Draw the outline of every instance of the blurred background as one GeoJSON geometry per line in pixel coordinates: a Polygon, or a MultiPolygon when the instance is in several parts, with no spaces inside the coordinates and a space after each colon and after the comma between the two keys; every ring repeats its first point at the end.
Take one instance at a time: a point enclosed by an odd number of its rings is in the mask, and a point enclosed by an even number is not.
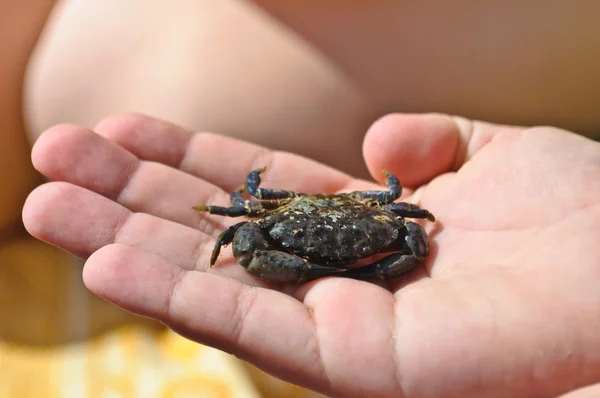
{"type": "Polygon", "coordinates": [[[89,294],[81,280],[82,261],[27,235],[21,223],[20,212],[27,194],[44,180],[32,168],[29,157],[32,143],[46,128],[65,121],[91,127],[110,114],[135,111],[172,121],[195,131],[213,131],[308,156],[357,176],[369,178],[361,154],[362,139],[370,123],[388,112],[441,112],[506,124],[559,126],[594,138],[600,135],[600,26],[597,22],[600,2],[585,1],[530,3],[511,1],[491,4],[474,1],[413,3],[400,1],[367,2],[355,1],[304,2],[300,1],[183,0],[169,3],[156,0],[91,2],[33,0],[0,3],[0,193],[0,397],[133,397],[308,397],[316,394],[282,382],[225,353],[187,341],[153,321],[131,315],[89,294]]]}

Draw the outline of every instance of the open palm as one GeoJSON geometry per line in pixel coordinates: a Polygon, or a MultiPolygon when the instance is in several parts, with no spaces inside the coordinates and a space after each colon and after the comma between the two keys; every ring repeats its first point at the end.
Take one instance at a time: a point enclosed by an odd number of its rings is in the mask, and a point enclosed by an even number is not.
{"type": "Polygon", "coordinates": [[[474,123],[438,115],[392,115],[377,122],[368,133],[364,147],[366,163],[377,179],[383,166],[395,173],[420,205],[434,213],[439,222],[428,227],[433,251],[423,268],[390,283],[381,284],[340,278],[325,278],[300,286],[269,284],[249,277],[225,249],[215,268],[207,268],[216,235],[237,220],[193,213],[191,207],[202,203],[228,205],[228,193],[242,183],[249,170],[268,165],[262,185],[311,193],[372,189],[378,187],[299,156],[266,149],[214,134],[193,134],[167,123],[139,116],[114,117],[101,123],[94,133],[81,127],[64,125],[51,128],[37,142],[33,152],[34,166],[53,181],[38,188],[29,196],[22,215],[30,234],[87,259],[83,280],[93,292],[130,311],[159,320],[186,337],[228,351],[284,379],[336,396],[468,397],[473,396],[553,396],[600,379],[600,144],[554,128],[521,129],[474,123]]]}

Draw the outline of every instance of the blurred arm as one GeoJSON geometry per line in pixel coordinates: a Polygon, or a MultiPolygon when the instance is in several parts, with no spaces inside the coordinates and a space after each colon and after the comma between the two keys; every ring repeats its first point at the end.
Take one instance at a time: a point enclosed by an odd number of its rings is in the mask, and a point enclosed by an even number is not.
{"type": "Polygon", "coordinates": [[[577,0],[571,2],[547,1],[542,5],[515,1],[484,3],[471,0],[456,2],[425,2],[391,1],[367,2],[355,0],[309,1],[254,0],[255,4],[291,28],[328,56],[379,110],[409,112],[443,112],[505,124],[530,125],[548,124],[591,135],[600,134],[600,73],[600,25],[596,21],[600,11],[600,2],[577,0]]]}
{"type": "Polygon", "coordinates": [[[30,0],[26,1],[0,1],[0,76],[0,236],[12,235],[13,228],[19,226],[22,205],[27,194],[40,180],[30,163],[30,146],[26,137],[22,114],[22,92],[24,74],[28,59],[43,27],[46,19],[54,4],[54,0],[30,0]]]}

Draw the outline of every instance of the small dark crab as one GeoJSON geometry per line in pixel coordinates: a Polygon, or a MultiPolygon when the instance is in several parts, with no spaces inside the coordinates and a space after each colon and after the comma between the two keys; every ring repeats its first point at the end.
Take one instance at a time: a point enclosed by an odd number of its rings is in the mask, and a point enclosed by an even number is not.
{"type": "Polygon", "coordinates": [[[233,253],[238,262],[251,274],[264,280],[279,282],[305,281],[321,277],[334,275],[355,278],[393,279],[409,272],[422,262],[429,252],[428,236],[421,226],[404,218],[426,219],[433,222],[435,218],[429,211],[405,202],[394,203],[401,195],[402,188],[397,177],[385,170],[387,191],[360,191],[338,194],[319,194],[311,195],[282,190],[260,188],[260,175],[267,168],[261,168],[248,173],[245,184],[230,194],[232,207],[208,206],[195,206],[196,211],[231,217],[247,216],[256,220],[238,222],[220,234],[213,250],[210,264],[214,266],[222,246],[232,243],[233,253]],[[383,258],[359,268],[346,268],[360,260],[380,253],[390,253],[383,258]],[[245,191],[259,200],[245,200],[241,194],[245,191]]]}

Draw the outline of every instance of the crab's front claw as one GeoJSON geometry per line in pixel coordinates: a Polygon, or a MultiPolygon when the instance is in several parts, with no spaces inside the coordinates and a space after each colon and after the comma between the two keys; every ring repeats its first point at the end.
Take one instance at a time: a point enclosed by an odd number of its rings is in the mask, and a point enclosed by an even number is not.
{"type": "Polygon", "coordinates": [[[359,268],[349,270],[343,275],[346,277],[360,279],[380,279],[385,280],[397,278],[411,271],[423,262],[429,253],[429,244],[427,235],[424,229],[419,225],[413,222],[405,222],[406,233],[398,248],[399,252],[393,253],[375,262],[359,268]]]}
{"type": "Polygon", "coordinates": [[[397,278],[411,271],[423,262],[423,258],[415,255],[408,255],[401,253],[393,253],[378,261],[362,267],[349,270],[342,276],[357,279],[374,279],[387,280],[397,278]]]}
{"type": "Polygon", "coordinates": [[[272,248],[262,229],[256,223],[245,223],[236,230],[232,246],[234,255],[239,263],[245,268],[248,273],[266,281],[277,282],[302,282],[322,277],[343,274],[345,270],[332,267],[322,266],[310,263],[300,257],[272,248]]]}
{"type": "Polygon", "coordinates": [[[342,269],[329,266],[324,266],[312,263],[308,263],[308,269],[303,275],[299,282],[305,282],[321,278],[335,276],[339,276],[343,277],[348,271],[347,269],[342,269]]]}
{"type": "Polygon", "coordinates": [[[240,262],[246,269],[248,273],[261,279],[273,282],[293,282],[300,283],[305,282],[323,277],[341,275],[348,271],[346,270],[327,266],[323,266],[311,263],[297,256],[277,250],[257,250],[252,255],[246,265],[241,261],[240,262]]]}

